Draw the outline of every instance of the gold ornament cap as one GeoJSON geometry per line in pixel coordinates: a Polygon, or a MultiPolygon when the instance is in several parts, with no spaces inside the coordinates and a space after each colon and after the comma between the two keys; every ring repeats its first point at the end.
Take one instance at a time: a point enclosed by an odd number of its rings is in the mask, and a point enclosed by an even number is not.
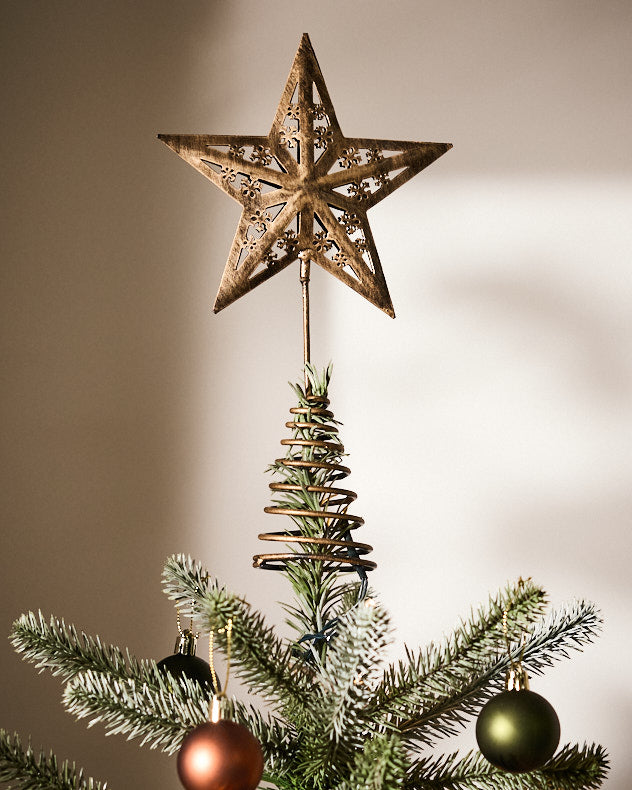
{"type": "Polygon", "coordinates": [[[184,629],[179,635],[175,643],[174,654],[192,656],[196,656],[197,635],[188,629],[184,629]]]}
{"type": "Polygon", "coordinates": [[[529,690],[529,680],[526,670],[521,665],[511,666],[507,673],[506,680],[506,690],[512,691],[529,690]]]}

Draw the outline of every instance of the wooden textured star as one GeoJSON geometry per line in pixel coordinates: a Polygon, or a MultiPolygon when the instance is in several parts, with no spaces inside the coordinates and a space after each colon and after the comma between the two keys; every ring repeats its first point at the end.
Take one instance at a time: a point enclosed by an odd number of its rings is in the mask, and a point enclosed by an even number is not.
{"type": "Polygon", "coordinates": [[[216,313],[299,258],[310,258],[394,318],[393,308],[367,217],[368,210],[452,147],[449,143],[410,142],[344,137],[308,36],[304,33],[268,136],[186,135],[158,135],[161,140],[215,184],[244,207],[213,308],[216,313]]]}

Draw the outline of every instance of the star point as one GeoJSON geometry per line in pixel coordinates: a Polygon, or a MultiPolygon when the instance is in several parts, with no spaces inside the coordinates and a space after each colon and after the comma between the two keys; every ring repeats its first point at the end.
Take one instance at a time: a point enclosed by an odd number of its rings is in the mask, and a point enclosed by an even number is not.
{"type": "Polygon", "coordinates": [[[367,211],[452,147],[450,143],[423,143],[365,138],[347,138],[343,136],[308,34],[303,34],[268,136],[222,135],[158,135],[159,139],[242,206],[242,212],[213,308],[216,313],[309,252],[310,259],[394,318],[393,307],[367,217],[367,211]]]}

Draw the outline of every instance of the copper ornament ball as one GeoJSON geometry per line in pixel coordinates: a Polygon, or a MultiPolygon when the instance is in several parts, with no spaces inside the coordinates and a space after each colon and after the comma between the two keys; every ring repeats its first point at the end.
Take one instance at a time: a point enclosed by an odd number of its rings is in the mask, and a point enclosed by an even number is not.
{"type": "Polygon", "coordinates": [[[177,769],[180,780],[187,790],[255,790],[263,774],[263,756],[260,744],[247,728],[230,720],[222,719],[216,723],[208,722],[200,725],[185,736],[177,758],[177,769]]]}

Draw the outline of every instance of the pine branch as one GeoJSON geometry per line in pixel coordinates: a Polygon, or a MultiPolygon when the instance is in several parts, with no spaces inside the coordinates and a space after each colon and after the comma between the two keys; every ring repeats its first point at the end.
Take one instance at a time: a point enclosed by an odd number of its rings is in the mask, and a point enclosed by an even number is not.
{"type": "MultiPolygon", "coordinates": [[[[103,674],[90,671],[76,675],[67,685],[64,692],[65,708],[78,719],[90,718],[88,727],[102,722],[107,734],[126,735],[128,740],[139,738],[141,744],[172,754],[178,750],[185,735],[196,726],[208,720],[209,697],[205,689],[185,676],[174,678],[167,672],[155,668],[150,682],[131,679],[113,679],[103,674]]],[[[277,772],[285,770],[286,757],[291,741],[292,730],[273,717],[264,719],[259,712],[234,700],[226,700],[225,715],[247,727],[261,743],[268,768],[277,772]]]]}
{"type": "Polygon", "coordinates": [[[137,683],[132,679],[111,678],[101,673],[89,671],[75,676],[65,687],[63,698],[66,709],[78,719],[89,718],[89,728],[99,722],[103,724],[107,734],[126,734],[128,741],[139,737],[141,746],[148,745],[170,754],[177,751],[186,732],[208,718],[208,698],[203,696],[199,685],[186,678],[156,678],[155,685],[137,683]]]}
{"type": "Polygon", "coordinates": [[[42,750],[37,756],[30,745],[23,751],[18,733],[10,734],[4,730],[0,730],[0,782],[7,783],[7,790],[77,790],[106,790],[106,785],[91,778],[85,778],[83,769],[77,770],[75,764],[65,761],[59,765],[55,756],[52,752],[47,756],[42,750]]]}
{"type": "Polygon", "coordinates": [[[269,715],[264,719],[260,712],[251,706],[246,706],[232,698],[227,705],[227,716],[248,728],[261,744],[264,755],[264,774],[263,781],[279,783],[283,777],[288,775],[296,758],[298,734],[295,728],[269,715]]]}
{"type": "Polygon", "coordinates": [[[315,719],[332,730],[338,740],[348,736],[357,727],[367,701],[374,696],[372,681],[379,667],[384,649],[391,641],[391,631],[388,615],[376,602],[374,598],[368,598],[355,606],[339,619],[336,637],[330,646],[325,664],[321,671],[320,683],[324,696],[324,704],[315,711],[315,719]]]}
{"type": "Polygon", "coordinates": [[[593,744],[589,745],[585,744],[581,747],[569,744],[556,754],[540,772],[547,781],[546,788],[555,787],[561,790],[595,790],[600,787],[606,777],[610,767],[610,762],[607,752],[602,746],[593,744]]]}
{"type": "MultiPolygon", "coordinates": [[[[333,364],[330,362],[326,368],[320,371],[311,363],[306,362],[305,367],[312,394],[319,396],[327,396],[329,385],[333,370],[333,364]]],[[[307,399],[301,385],[290,383],[290,385],[294,390],[299,398],[307,399]]]]}
{"type": "Polygon", "coordinates": [[[291,583],[296,596],[296,605],[284,605],[284,609],[291,616],[285,621],[302,636],[308,633],[316,633],[322,631],[326,624],[335,618],[334,609],[339,602],[346,588],[339,583],[339,573],[335,571],[324,571],[324,562],[287,562],[284,573],[291,583]]]}
{"type": "Polygon", "coordinates": [[[373,695],[372,681],[379,666],[382,652],[389,641],[390,633],[388,615],[371,599],[366,599],[341,617],[336,629],[336,637],[329,647],[325,662],[316,678],[318,683],[318,695],[313,698],[310,709],[311,719],[304,724],[305,737],[301,748],[299,772],[308,779],[325,786],[331,786],[331,782],[344,774],[344,766],[351,764],[357,751],[363,747],[372,724],[364,717],[364,711],[373,695]]]}
{"type": "Polygon", "coordinates": [[[432,643],[424,650],[415,655],[406,648],[406,662],[402,661],[386,670],[383,681],[376,694],[375,712],[381,711],[399,717],[413,716],[422,705],[434,702],[436,692],[445,691],[446,685],[453,686],[460,681],[469,681],[473,672],[480,668],[481,661],[486,661],[505,647],[503,632],[503,613],[507,612],[507,631],[510,642],[518,639],[528,625],[541,615],[546,604],[546,592],[529,580],[521,581],[514,585],[509,585],[494,598],[490,598],[487,606],[471,613],[469,619],[462,621],[457,630],[440,645],[432,643]]]}
{"type": "Polygon", "coordinates": [[[65,679],[71,678],[79,672],[90,670],[109,673],[114,677],[144,677],[145,666],[132,657],[128,652],[124,653],[117,647],[104,644],[99,637],[92,637],[65,623],[63,619],[57,619],[52,615],[47,623],[41,612],[36,615],[31,612],[21,615],[13,625],[10,640],[14,648],[25,659],[40,669],[49,669],[52,673],[65,679]]]}
{"type": "Polygon", "coordinates": [[[553,790],[595,790],[600,787],[608,772],[609,762],[606,752],[601,746],[585,746],[566,745],[540,770],[520,774],[508,773],[491,765],[479,752],[470,752],[462,757],[457,753],[433,760],[429,758],[418,762],[410,771],[406,780],[406,790],[553,790]]]}
{"type": "MultiPolygon", "coordinates": [[[[189,611],[202,622],[207,630],[217,631],[225,626],[228,620],[232,618],[232,660],[236,676],[244,681],[251,692],[265,695],[268,700],[279,700],[284,710],[301,710],[305,706],[308,692],[307,675],[302,671],[302,665],[293,658],[290,645],[284,644],[276,635],[273,628],[267,625],[263,615],[253,610],[246,601],[230,593],[209,580],[201,565],[185,555],[176,555],[167,560],[163,574],[163,582],[165,593],[181,607],[183,611],[189,611]]],[[[225,633],[216,633],[216,645],[225,651],[225,633]]]]}
{"type": "MultiPolygon", "coordinates": [[[[287,440],[288,448],[285,458],[279,459],[269,467],[291,489],[278,492],[273,504],[281,510],[296,511],[289,517],[301,536],[335,541],[348,540],[351,530],[362,522],[347,518],[347,510],[356,495],[337,489],[338,481],[346,475],[337,468],[345,454],[338,435],[338,423],[329,410],[322,412],[319,407],[327,403],[331,366],[319,374],[312,365],[306,365],[309,386],[306,390],[299,384],[291,385],[298,399],[298,409],[294,410],[292,422],[287,425],[292,428],[292,440],[287,440]],[[314,396],[326,400],[314,401],[314,396]]],[[[287,560],[284,571],[292,586],[297,604],[285,607],[290,617],[287,622],[303,637],[310,634],[319,635],[308,644],[315,664],[321,663],[326,652],[325,630],[334,618],[332,614],[340,599],[341,572],[335,563],[297,559],[295,563],[287,560]]],[[[321,554],[326,548],[321,544],[301,543],[296,549],[291,537],[288,542],[289,551],[321,554]]]]}
{"type": "Polygon", "coordinates": [[[334,790],[342,790],[394,790],[405,787],[406,773],[408,766],[408,761],[405,752],[396,736],[385,734],[380,734],[367,741],[362,749],[357,751],[348,778],[342,781],[334,790]]]}
{"type": "MultiPolygon", "coordinates": [[[[454,677],[449,674],[437,673],[431,677],[432,683],[419,689],[420,707],[416,716],[407,720],[395,722],[408,742],[429,743],[444,734],[455,734],[470,716],[477,712],[490,697],[501,689],[509,664],[509,657],[505,655],[498,659],[490,658],[486,661],[482,661],[478,669],[467,676],[454,677]]],[[[569,649],[581,649],[582,645],[592,641],[601,627],[601,619],[594,605],[583,602],[577,602],[554,613],[526,640],[523,647],[515,644],[510,655],[515,663],[521,659],[526,669],[532,674],[540,674],[557,660],[569,657],[569,649]]]]}

